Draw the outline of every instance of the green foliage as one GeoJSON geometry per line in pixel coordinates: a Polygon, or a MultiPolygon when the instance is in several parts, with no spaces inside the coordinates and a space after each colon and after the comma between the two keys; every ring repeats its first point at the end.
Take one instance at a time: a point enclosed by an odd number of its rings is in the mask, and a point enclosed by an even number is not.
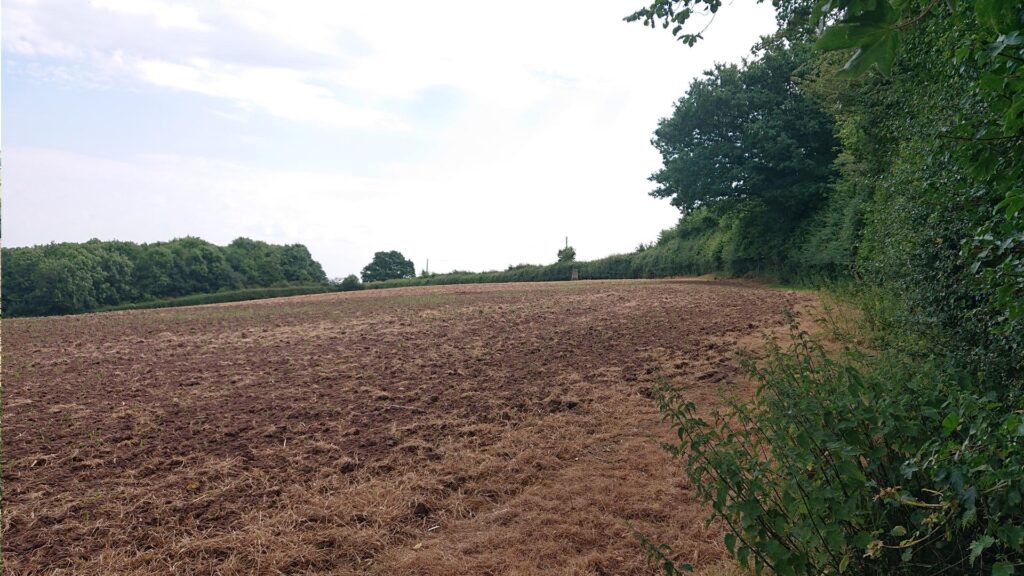
{"type": "Polygon", "coordinates": [[[570,246],[566,246],[566,247],[558,250],[557,257],[557,262],[562,263],[575,261],[576,257],[576,252],[574,248],[570,246]]]}
{"type": "MultiPolygon", "coordinates": [[[[752,193],[731,196],[730,178],[757,148],[740,140],[709,151],[700,148],[714,124],[681,134],[683,170],[666,155],[664,195],[691,212],[659,241],[658,250],[733,273],[761,264],[787,276],[830,280],[850,274],[863,297],[857,301],[872,326],[877,357],[830,357],[803,335],[790,350],[773,349],[766,364],[754,371],[762,385],[752,405],[733,404],[729,411],[707,422],[676,392],[665,389],[661,405],[681,436],[672,449],[685,460],[694,487],[732,529],[725,546],[742,563],[781,574],[1012,574],[1024,567],[1024,460],[1022,456],[1024,373],[1024,42],[1021,36],[1024,8],[1019,1],[777,0],[783,45],[769,46],[762,59],[778,57],[772,50],[799,53],[809,41],[817,48],[796,70],[794,90],[830,115],[839,144],[826,190],[807,218],[792,218],[787,232],[774,235],[769,201],[751,202],[752,193]],[[704,184],[720,177],[717,190],[704,184]]],[[[697,10],[719,8],[714,0],[658,0],[631,18],[679,27],[697,10]]],[[[729,79],[757,65],[719,68],[708,76],[741,95],[759,87],[729,79]]],[[[706,115],[733,104],[714,82],[705,81],[692,95],[721,97],[706,115]]],[[[743,105],[722,116],[734,124],[721,135],[741,134],[743,105]]],[[[700,37],[676,27],[672,32],[691,45],[700,37]]]]}
{"type": "Polygon", "coordinates": [[[242,284],[248,286],[269,286],[285,283],[315,283],[327,281],[322,269],[312,258],[306,247],[300,244],[277,246],[245,238],[238,238],[224,249],[224,255],[234,272],[241,276],[242,284]]]}
{"type": "Polygon", "coordinates": [[[870,192],[845,189],[837,186],[831,193],[824,206],[807,221],[791,239],[788,249],[786,266],[790,276],[812,281],[843,278],[849,275],[854,268],[866,211],[870,201],[870,192]]]}
{"type": "Polygon", "coordinates": [[[362,289],[362,285],[359,278],[355,274],[350,274],[338,283],[338,289],[341,291],[353,291],[362,289]]]}
{"type": "Polygon", "coordinates": [[[324,293],[330,290],[329,286],[325,284],[312,284],[310,285],[297,285],[229,290],[212,293],[196,294],[173,298],[142,301],[98,308],[96,312],[178,307],[254,300],[311,294],[324,293]]]}
{"type": "MultiPolygon", "coordinates": [[[[942,82],[964,86],[949,100],[927,93],[922,85],[898,91],[875,83],[876,98],[889,99],[897,108],[908,109],[919,118],[910,103],[954,104],[953,108],[938,109],[936,118],[946,121],[945,134],[931,133],[932,138],[947,138],[956,143],[955,150],[929,150],[959,161],[958,171],[970,175],[978,189],[973,200],[983,202],[990,212],[976,224],[971,238],[961,247],[983,289],[994,292],[994,302],[1003,310],[1001,331],[1024,330],[1024,173],[1024,21],[1019,0],[978,0],[970,3],[929,0],[775,0],[782,20],[800,17],[808,7],[811,26],[821,26],[815,45],[820,51],[847,54],[845,63],[834,72],[836,77],[859,79],[874,69],[883,75],[924,80],[927,86],[942,82]],[[910,61],[900,69],[900,58],[910,61]],[[928,72],[916,76],[911,71],[928,72]]],[[[654,27],[659,23],[688,45],[694,45],[703,35],[685,30],[686,22],[698,11],[716,12],[721,6],[721,0],[657,0],[626,18],[654,27]]],[[[909,126],[914,134],[932,122],[909,126]]]]}
{"type": "Polygon", "coordinates": [[[64,314],[83,312],[106,307],[207,293],[290,284],[317,284],[326,282],[325,274],[303,245],[276,246],[241,238],[222,248],[196,238],[183,238],[168,242],[145,244],[92,240],[82,244],[67,243],[3,249],[3,314],[10,316],[64,314]]]}
{"type": "Polygon", "coordinates": [[[672,116],[660,122],[653,142],[663,158],[663,167],[650,178],[659,185],[650,195],[668,199],[685,213],[701,206],[726,210],[738,204],[755,201],[765,208],[768,217],[787,222],[797,222],[814,211],[824,197],[832,174],[836,146],[833,121],[819,104],[797,89],[801,69],[811,56],[809,48],[783,43],[778,38],[765,41],[759,48],[764,52],[760,58],[743,66],[719,65],[691,84],[685,97],[679,100],[672,116]]]}
{"type": "Polygon", "coordinates": [[[372,261],[361,272],[362,282],[376,282],[415,277],[415,270],[413,262],[407,259],[398,251],[389,251],[387,252],[376,252],[372,261]]]}
{"type": "Polygon", "coordinates": [[[703,37],[704,30],[693,32],[685,29],[686,24],[694,14],[704,12],[715,14],[722,5],[722,0],[655,0],[652,4],[626,17],[627,22],[641,21],[645,25],[654,28],[659,24],[666,29],[670,27],[672,34],[687,45],[692,46],[703,37]]]}
{"type": "Polygon", "coordinates": [[[671,259],[645,274],[723,272],[734,275],[772,276],[787,279],[849,274],[853,263],[856,238],[860,231],[862,199],[832,188],[833,181],[843,167],[837,155],[837,127],[819,95],[802,88],[816,79],[815,55],[804,41],[793,41],[781,33],[765,39],[755,48],[760,57],[741,66],[720,65],[692,83],[687,94],[679,100],[671,117],[661,121],[654,140],[665,165],[650,178],[659,185],[651,195],[668,199],[685,214],[676,229],[663,233],[658,248],[671,259]]]}
{"type": "Polygon", "coordinates": [[[806,334],[794,332],[793,344],[786,351],[773,342],[762,368],[747,364],[760,384],[753,402],[735,402],[706,420],[684,393],[663,385],[658,394],[659,407],[677,432],[679,441],[666,447],[685,461],[687,474],[698,493],[731,528],[725,547],[745,566],[781,575],[856,574],[892,575],[926,573],[963,574],[995,573],[1024,562],[1024,417],[1024,402],[1019,394],[979,394],[979,388],[964,374],[898,357],[863,358],[855,354],[836,361],[806,334]]]}
{"type": "MultiPolygon", "coordinates": [[[[817,1],[815,17],[828,25],[816,44],[823,50],[855,49],[842,72],[855,77],[873,66],[888,76],[902,44],[902,56],[910,61],[907,70],[926,70],[931,73],[920,77],[930,84],[954,79],[960,93],[950,93],[944,103],[955,103],[952,110],[941,110],[938,117],[950,120],[940,136],[955,142],[955,146],[925,147],[924,152],[958,159],[962,170],[973,178],[972,202],[983,201],[992,211],[978,222],[972,238],[962,246],[963,256],[971,259],[970,268],[985,288],[995,293],[994,301],[1004,312],[1003,331],[1020,330],[1024,324],[1024,195],[1021,191],[1024,174],[1024,24],[1021,4],[1016,0],[981,0],[971,3],[944,3],[931,1],[867,2],[861,0],[817,1]],[[838,21],[828,20],[838,14],[838,21]]],[[[941,101],[918,86],[896,92],[905,97],[904,102],[928,100],[934,103],[941,101]]]]}

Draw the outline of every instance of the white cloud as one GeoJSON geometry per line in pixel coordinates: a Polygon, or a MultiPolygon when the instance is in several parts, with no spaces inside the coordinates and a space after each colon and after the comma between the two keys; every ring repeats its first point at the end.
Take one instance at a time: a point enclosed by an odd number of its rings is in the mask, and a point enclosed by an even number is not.
{"type": "Polygon", "coordinates": [[[45,23],[38,21],[34,10],[36,3],[32,1],[12,2],[8,1],[4,7],[3,12],[3,31],[2,38],[4,51],[31,56],[46,56],[60,58],[78,58],[82,56],[81,50],[71,41],[65,40],[47,30],[45,23]]]}
{"type": "Polygon", "coordinates": [[[159,28],[182,28],[194,30],[208,31],[211,27],[200,20],[198,10],[190,6],[179,4],[171,4],[155,0],[92,0],[91,6],[122,14],[141,15],[153,18],[159,28]]]}
{"type": "MultiPolygon", "coordinates": [[[[584,259],[630,250],[672,223],[678,215],[668,204],[648,198],[648,176],[661,161],[648,142],[659,117],[667,115],[692,78],[717,61],[739,59],[759,35],[774,29],[770,5],[738,0],[723,9],[704,42],[689,50],[663,32],[620,21],[638,2],[523,2],[500,4],[473,2],[328,2],[264,0],[228,0],[171,4],[120,2],[117,11],[50,0],[6,0],[3,46],[32,66],[55,66],[87,76],[120,78],[108,91],[144,88],[172,97],[185,92],[216,98],[220,103],[200,106],[234,120],[207,137],[264,149],[261,159],[224,161],[179,156],[99,158],[58,138],[31,148],[5,133],[5,237],[11,245],[102,237],[151,241],[189,234],[224,243],[243,234],[277,242],[305,242],[333,276],[357,271],[377,249],[399,249],[419,263],[430,257],[433,268],[489,269],[519,262],[550,262],[566,234],[584,259]],[[268,167],[266,150],[278,145],[282,159],[331,141],[303,142],[311,125],[346,129],[337,133],[339,158],[364,140],[378,143],[372,178],[357,178],[339,168],[304,171],[284,161],[268,167]],[[407,139],[425,143],[421,156],[403,157],[407,139]],[[263,114],[278,118],[273,130],[260,126],[263,114]],[[160,16],[167,6],[186,6],[186,12],[160,16]],[[423,96],[439,92],[439,102],[423,96]]],[[[160,149],[159,133],[141,147],[160,149]]],[[[75,83],[77,75],[65,74],[63,83],[75,83]]],[[[201,126],[211,114],[193,120],[201,126]]]]}
{"type": "Polygon", "coordinates": [[[256,107],[276,116],[287,119],[335,126],[343,128],[374,129],[399,129],[404,127],[395,114],[372,109],[351,106],[335,98],[329,89],[309,83],[300,72],[284,69],[231,66],[196,58],[186,65],[154,60],[141,60],[136,63],[140,78],[157,86],[193,92],[228,100],[243,108],[256,107]]]}
{"type": "MultiPolygon", "coordinates": [[[[499,110],[521,110],[543,101],[554,92],[579,88],[600,91],[653,82],[684,87],[684,80],[711,62],[706,58],[683,58],[683,49],[663,32],[656,32],[620,21],[631,6],[589,2],[528,2],[484,8],[476,1],[372,3],[260,0],[228,0],[167,3],[156,0],[92,0],[92,11],[75,4],[71,9],[49,0],[8,0],[4,42],[11,51],[69,59],[152,85],[201,93],[245,106],[254,106],[288,120],[316,121],[322,113],[325,122],[343,127],[394,128],[401,124],[388,108],[396,100],[410,100],[430,86],[451,85],[480,105],[499,110]]],[[[746,51],[757,33],[771,29],[770,9],[747,0],[729,8],[700,50],[702,54],[719,53],[732,60],[746,51]]]]}

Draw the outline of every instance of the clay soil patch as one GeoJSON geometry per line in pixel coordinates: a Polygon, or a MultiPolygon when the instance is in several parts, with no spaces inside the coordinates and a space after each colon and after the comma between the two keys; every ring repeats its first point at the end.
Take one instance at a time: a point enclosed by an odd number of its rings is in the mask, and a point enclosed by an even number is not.
{"type": "Polygon", "coordinates": [[[710,406],[747,389],[736,367],[735,348],[786,326],[784,311],[807,304],[812,297],[737,283],[669,280],[432,287],[307,296],[212,306],[3,321],[3,555],[6,574],[653,574],[631,533],[630,525],[671,546],[683,560],[712,567],[723,557],[720,528],[704,526],[705,512],[659,441],[670,438],[649,396],[651,385],[664,377],[688,389],[696,402],[710,406]]]}

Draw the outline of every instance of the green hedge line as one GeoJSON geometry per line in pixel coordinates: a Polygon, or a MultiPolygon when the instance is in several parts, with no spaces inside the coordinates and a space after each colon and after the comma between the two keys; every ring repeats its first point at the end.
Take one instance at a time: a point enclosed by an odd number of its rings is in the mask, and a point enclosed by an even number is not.
{"type": "Polygon", "coordinates": [[[204,294],[196,294],[188,296],[125,304],[98,309],[97,312],[176,307],[254,300],[330,292],[334,289],[328,284],[316,284],[312,285],[288,286],[235,290],[204,294]]]}

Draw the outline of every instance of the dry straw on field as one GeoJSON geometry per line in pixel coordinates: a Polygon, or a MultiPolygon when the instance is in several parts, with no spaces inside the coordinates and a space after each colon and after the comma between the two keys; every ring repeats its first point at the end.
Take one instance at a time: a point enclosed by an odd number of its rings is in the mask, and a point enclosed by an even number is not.
{"type": "Polygon", "coordinates": [[[689,486],[657,442],[666,432],[648,395],[654,381],[664,377],[688,387],[696,400],[712,403],[723,394],[740,393],[733,352],[739,341],[784,325],[783,311],[806,297],[737,284],[635,281],[503,286],[442,287],[310,296],[215,306],[5,321],[4,542],[7,574],[52,573],[62,569],[77,574],[650,574],[632,528],[670,544],[681,559],[710,570],[723,569],[720,527],[704,527],[705,511],[691,500],[689,486]]]}

